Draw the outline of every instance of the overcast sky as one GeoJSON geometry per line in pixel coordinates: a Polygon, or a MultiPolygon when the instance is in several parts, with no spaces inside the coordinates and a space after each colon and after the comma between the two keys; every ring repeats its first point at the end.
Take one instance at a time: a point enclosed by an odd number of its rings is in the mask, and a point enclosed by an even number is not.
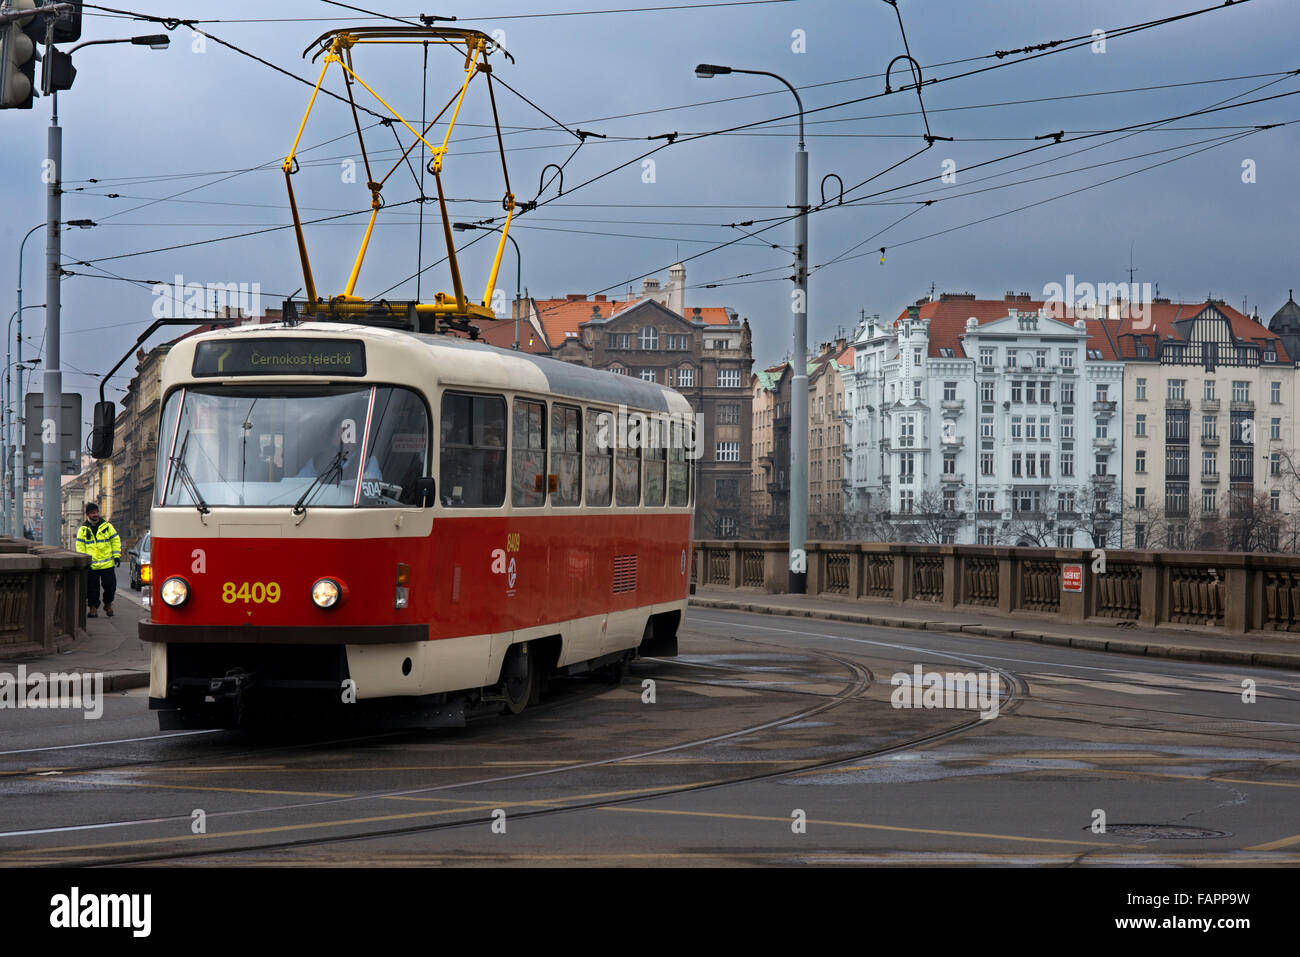
{"type": "MultiPolygon", "coordinates": [[[[862,312],[891,315],[930,290],[1041,294],[1048,283],[1127,281],[1131,246],[1137,279],[1174,298],[1220,297],[1270,316],[1300,282],[1297,260],[1297,123],[1228,141],[1253,125],[1300,120],[1300,95],[1175,121],[1158,130],[1068,140],[1232,102],[1300,91],[1294,38],[1300,34],[1300,5],[1288,0],[1248,0],[1183,21],[1019,63],[987,55],[1194,10],[1207,0],[899,0],[909,46],[929,80],[1002,63],[999,69],[924,87],[931,133],[950,138],[850,194],[854,199],[929,178],[927,183],[816,213],[809,220],[814,267],[862,246],[810,278],[810,343],[853,329],[862,312]],[[974,164],[1045,144],[1032,138],[1059,131],[1067,142],[974,170],[974,164]],[[1004,216],[1009,211],[1079,189],[1076,194],[1004,216]],[[1155,85],[1165,89],[1080,97],[1155,85]],[[1242,182],[1250,159],[1256,182],[1242,182]]],[[[503,0],[453,4],[422,9],[388,0],[356,4],[405,18],[428,12],[461,17],[457,25],[499,31],[516,62],[493,56],[497,75],[565,125],[609,136],[589,139],[564,170],[565,195],[521,218],[512,232],[523,251],[523,284],[537,298],[626,289],[687,259],[686,305],[729,305],[752,322],[756,368],[781,360],[789,352],[792,223],[712,253],[711,247],[742,236],[727,224],[789,215],[796,128],[792,119],[689,142],[689,135],[792,114],[795,100],[779,82],[763,76],[695,77],[699,61],[775,72],[802,92],[807,117],[812,202],[829,172],[853,186],[922,148],[925,129],[914,91],[845,104],[884,92],[884,67],[904,49],[893,8],[881,0],[800,0],[574,16],[522,17],[527,14],[615,8],[619,0],[503,0]],[[679,142],[588,185],[579,184],[664,142],[645,138],[674,132],[679,142]]],[[[66,383],[87,394],[151,319],[150,287],[106,278],[83,260],[130,280],[259,283],[267,307],[304,285],[292,230],[112,260],[106,258],[288,223],[281,168],[311,91],[307,86],[180,26],[168,50],[102,45],[76,53],[78,79],[59,101],[64,137],[65,219],[92,218],[100,227],[64,234],[63,324],[66,383]]],[[[164,17],[206,19],[201,29],[306,78],[320,70],[300,53],[329,26],[382,22],[315,0],[264,3],[199,0],[118,0],[133,10],[164,17]],[[281,22],[228,22],[272,15],[281,22]]],[[[41,173],[51,101],[40,98],[33,110],[0,112],[0,287],[13,303],[18,242],[46,213],[41,173]]],[[[357,291],[364,296],[415,297],[414,273],[444,253],[435,204],[425,207],[424,253],[417,261],[418,204],[396,205],[419,195],[413,172],[395,170],[357,291]]],[[[321,97],[303,135],[296,194],[306,219],[369,207],[363,170],[346,183],[347,160],[360,160],[348,108],[321,97]]],[[[485,85],[475,81],[446,157],[443,178],[456,220],[498,216],[504,190],[485,85]]],[[[543,166],[568,158],[577,140],[508,90],[497,89],[512,188],[520,201],[535,198],[543,166]]],[[[358,74],[402,113],[420,117],[422,60],[419,47],[362,47],[354,52],[358,74]]],[[[323,294],[341,293],[363,230],[363,215],[308,227],[316,284],[323,294]]],[[[461,57],[433,49],[427,77],[430,117],[461,81],[461,57]]],[[[158,33],[156,25],[86,11],[82,40],[158,33]]],[[[24,305],[44,302],[44,231],[26,247],[24,305]]],[[[487,278],[489,241],[461,254],[467,287],[478,297],[487,278]]],[[[377,176],[395,160],[393,132],[378,126],[365,132],[377,176]]],[[[25,311],[27,351],[42,345],[43,311],[25,311]]],[[[423,274],[421,298],[451,287],[441,265],[423,274]]],[[[498,283],[513,295],[515,259],[510,251],[498,283]]],[[[326,87],[343,92],[339,69],[332,66],[326,87]]],[[[892,85],[907,83],[907,64],[898,63],[892,85]]],[[[383,109],[362,91],[359,103],[383,109]]]]}

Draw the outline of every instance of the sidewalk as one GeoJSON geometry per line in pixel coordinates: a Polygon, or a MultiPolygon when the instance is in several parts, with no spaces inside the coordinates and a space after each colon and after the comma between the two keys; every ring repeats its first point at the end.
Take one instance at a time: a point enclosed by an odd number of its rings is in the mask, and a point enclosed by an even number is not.
{"type": "Polygon", "coordinates": [[[855,601],[824,596],[772,595],[763,592],[701,587],[690,600],[691,606],[857,623],[875,626],[929,630],[1060,645],[1105,652],[1193,661],[1300,670],[1300,636],[1273,637],[1257,631],[1245,637],[1221,637],[1208,630],[1162,626],[1154,630],[1138,628],[1135,622],[1096,620],[1077,625],[1054,622],[1050,617],[1018,616],[1012,617],[914,605],[898,606],[883,602],[855,601]]]}
{"type": "Polygon", "coordinates": [[[103,673],[105,691],[116,691],[147,686],[149,682],[149,648],[137,636],[137,623],[147,617],[148,611],[142,605],[141,593],[130,591],[121,580],[126,577],[119,572],[119,584],[114,603],[115,617],[107,618],[100,607],[99,617],[86,621],[87,638],[74,643],[62,653],[51,655],[33,655],[0,659],[0,670],[11,673],[20,665],[25,666],[28,672],[59,673],[103,673]]]}

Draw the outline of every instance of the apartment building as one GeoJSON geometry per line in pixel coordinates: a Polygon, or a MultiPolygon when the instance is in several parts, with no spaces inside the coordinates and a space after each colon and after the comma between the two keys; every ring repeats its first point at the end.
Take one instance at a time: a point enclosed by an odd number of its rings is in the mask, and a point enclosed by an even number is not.
{"type": "Polygon", "coordinates": [[[789,515],[790,416],[790,390],[793,373],[788,362],[752,374],[751,379],[752,406],[751,513],[754,538],[771,540],[780,539],[788,533],[789,515]]]}
{"type": "MultiPolygon", "coordinates": [[[[1123,407],[1126,482],[1124,544],[1136,548],[1260,550],[1294,550],[1300,534],[1293,517],[1300,513],[1296,471],[1296,366],[1280,335],[1217,299],[1193,304],[1158,299],[1149,305],[1148,314],[1126,320],[1118,338],[1125,364],[1123,407]]],[[[1272,324],[1285,329],[1290,314],[1284,306],[1272,324]]]]}
{"type": "Polygon", "coordinates": [[[854,338],[854,369],[847,375],[846,496],[852,535],[865,539],[1071,547],[1118,544],[1124,439],[1119,411],[1124,375],[1115,344],[1120,322],[1102,319],[1059,319],[1026,294],[1008,294],[1004,300],[980,300],[966,292],[921,300],[889,324],[874,316],[859,327],[854,338]]]}

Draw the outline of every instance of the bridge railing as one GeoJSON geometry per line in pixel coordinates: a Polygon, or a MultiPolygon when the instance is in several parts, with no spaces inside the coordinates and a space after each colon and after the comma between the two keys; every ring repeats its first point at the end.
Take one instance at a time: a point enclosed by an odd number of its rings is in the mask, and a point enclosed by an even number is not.
{"type": "Polygon", "coordinates": [[[90,560],[85,556],[59,547],[39,545],[22,539],[0,538],[0,658],[55,652],[72,640],[85,635],[86,613],[86,570],[90,560]]]}
{"type": "MultiPolygon", "coordinates": [[[[934,607],[1082,622],[1092,618],[1129,620],[1147,628],[1163,624],[1206,627],[1229,635],[1254,631],[1300,633],[1300,556],[1248,553],[1196,552],[1161,552],[1109,549],[1096,558],[1091,550],[999,547],[995,546],[812,542],[807,547],[807,594],[834,596],[868,603],[934,607]]],[[[779,594],[787,591],[788,555],[785,542],[703,541],[695,543],[692,582],[701,587],[719,587],[779,594]]]]}

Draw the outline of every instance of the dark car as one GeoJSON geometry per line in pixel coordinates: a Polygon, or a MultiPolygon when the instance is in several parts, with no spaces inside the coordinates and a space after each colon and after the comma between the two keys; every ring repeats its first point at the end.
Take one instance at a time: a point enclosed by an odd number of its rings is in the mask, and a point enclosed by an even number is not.
{"type": "Polygon", "coordinates": [[[143,584],[142,575],[142,568],[150,565],[151,557],[151,532],[146,532],[132,549],[128,553],[129,583],[131,590],[141,590],[143,584]]]}

